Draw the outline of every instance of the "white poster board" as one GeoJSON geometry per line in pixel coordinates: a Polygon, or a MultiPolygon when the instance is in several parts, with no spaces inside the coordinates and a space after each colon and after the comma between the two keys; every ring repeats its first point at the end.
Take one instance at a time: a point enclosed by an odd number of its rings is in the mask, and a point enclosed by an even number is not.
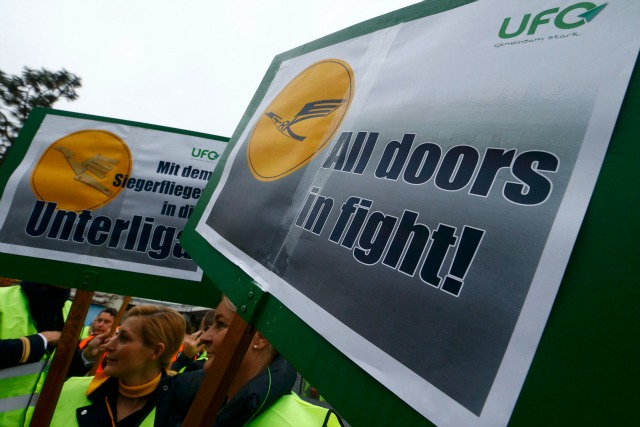
{"type": "Polygon", "coordinates": [[[601,4],[570,1],[503,1],[479,2],[342,41],[282,61],[255,113],[241,131],[196,231],[338,349],[419,412],[438,426],[506,426],[535,352],[597,178],[640,46],[640,3],[620,0],[601,4]]]}
{"type": "Polygon", "coordinates": [[[0,252],[194,281],[202,280],[202,271],[179,244],[180,234],[226,146],[225,142],[176,130],[156,129],[149,125],[124,124],[110,119],[101,120],[48,114],[44,119],[32,140],[24,159],[8,180],[0,201],[0,252]]]}

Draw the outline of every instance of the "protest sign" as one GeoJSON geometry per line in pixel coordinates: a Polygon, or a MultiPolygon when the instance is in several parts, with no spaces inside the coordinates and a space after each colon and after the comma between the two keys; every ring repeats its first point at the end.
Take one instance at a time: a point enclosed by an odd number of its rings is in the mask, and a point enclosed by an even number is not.
{"type": "MultiPolygon", "coordinates": [[[[479,1],[441,12],[432,4],[420,4],[311,43],[277,57],[231,142],[233,147],[196,210],[195,234],[187,226],[185,243],[196,259],[222,254],[324,339],[436,426],[506,425],[523,384],[567,264],[602,164],[638,53],[640,7],[631,1],[613,1],[603,4],[567,1],[479,1]]],[[[219,282],[223,292],[238,294],[231,282],[219,282]]],[[[276,316],[264,308],[262,317],[276,316]]],[[[300,349],[288,349],[293,358],[300,349]]]]}
{"type": "Polygon", "coordinates": [[[201,303],[203,273],[179,243],[181,232],[226,145],[226,138],[113,119],[40,109],[33,112],[16,145],[16,155],[9,158],[2,171],[2,198],[0,202],[0,251],[6,275],[72,287],[85,285],[89,289],[180,302],[201,303]],[[175,287],[184,284],[180,292],[167,288],[170,282],[175,287]]]}

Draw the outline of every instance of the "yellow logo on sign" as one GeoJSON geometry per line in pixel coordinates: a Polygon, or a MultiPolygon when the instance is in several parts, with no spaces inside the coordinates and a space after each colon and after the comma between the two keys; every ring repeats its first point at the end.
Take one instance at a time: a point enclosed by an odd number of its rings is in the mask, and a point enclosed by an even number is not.
{"type": "Polygon", "coordinates": [[[261,181],[272,181],[282,178],[303,167],[324,149],[336,132],[347,112],[352,100],[354,89],[353,71],[347,62],[336,59],[326,59],[318,62],[310,66],[293,79],[276,97],[263,113],[251,135],[247,149],[247,158],[250,169],[255,178],[261,181]]]}
{"type": "Polygon", "coordinates": [[[39,160],[31,176],[31,188],[38,199],[45,201],[57,202],[59,209],[73,211],[92,210],[109,203],[118,195],[122,188],[112,185],[114,174],[130,175],[132,160],[129,148],[121,138],[110,132],[102,130],[84,130],[67,135],[50,145],[39,160]]]}

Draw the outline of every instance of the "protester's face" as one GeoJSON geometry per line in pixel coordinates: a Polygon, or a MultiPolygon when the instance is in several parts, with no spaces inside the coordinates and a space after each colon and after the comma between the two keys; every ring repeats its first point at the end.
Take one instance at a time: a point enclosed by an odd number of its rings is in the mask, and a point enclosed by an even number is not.
{"type": "Polygon", "coordinates": [[[216,309],[213,325],[200,337],[200,342],[206,346],[206,350],[208,354],[216,354],[216,352],[220,347],[229,326],[235,315],[235,312],[228,307],[224,302],[221,302],[216,309]]]}
{"type": "Polygon", "coordinates": [[[93,331],[95,335],[99,335],[104,333],[110,330],[114,320],[113,316],[109,313],[103,312],[98,315],[94,320],[92,324],[93,331]]]}
{"type": "Polygon", "coordinates": [[[123,379],[134,378],[140,375],[149,364],[153,362],[152,356],[154,349],[144,344],[141,335],[142,322],[139,316],[134,316],[126,319],[119,328],[112,338],[108,339],[101,347],[106,353],[106,365],[103,371],[109,376],[123,379]]]}

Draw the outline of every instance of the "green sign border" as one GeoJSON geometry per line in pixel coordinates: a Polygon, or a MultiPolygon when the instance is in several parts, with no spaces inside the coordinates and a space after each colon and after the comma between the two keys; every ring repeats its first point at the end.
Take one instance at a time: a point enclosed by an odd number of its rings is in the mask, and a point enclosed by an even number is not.
{"type": "MultiPolygon", "coordinates": [[[[637,417],[637,385],[640,381],[640,347],[637,343],[637,327],[640,323],[639,296],[640,265],[637,246],[640,241],[640,196],[637,173],[640,168],[640,139],[637,119],[640,115],[640,75],[636,64],[597,184],[542,338],[509,423],[510,426],[625,425],[637,417]]],[[[247,275],[213,248],[194,229],[202,217],[205,206],[220,178],[229,153],[263,98],[281,63],[286,60],[324,47],[404,22],[443,12],[473,2],[461,0],[423,2],[370,20],[304,45],[275,57],[246,111],[183,233],[183,244],[205,272],[240,309],[239,313],[246,321],[254,324],[320,392],[351,425],[358,426],[429,426],[433,425],[369,375],[315,332],[270,294],[263,294],[247,275]]]]}
{"type": "MultiPolygon", "coordinates": [[[[204,275],[202,281],[193,281],[111,269],[4,253],[0,253],[0,276],[50,284],[73,288],[146,298],[198,306],[215,306],[220,298],[220,292],[208,276],[204,275]]],[[[12,147],[5,161],[0,167],[0,194],[3,194],[8,179],[24,158],[32,140],[47,115],[52,115],[99,121],[198,137],[225,142],[230,139],[224,137],[129,121],[43,108],[35,108],[31,113],[18,138],[12,147]]]]}

